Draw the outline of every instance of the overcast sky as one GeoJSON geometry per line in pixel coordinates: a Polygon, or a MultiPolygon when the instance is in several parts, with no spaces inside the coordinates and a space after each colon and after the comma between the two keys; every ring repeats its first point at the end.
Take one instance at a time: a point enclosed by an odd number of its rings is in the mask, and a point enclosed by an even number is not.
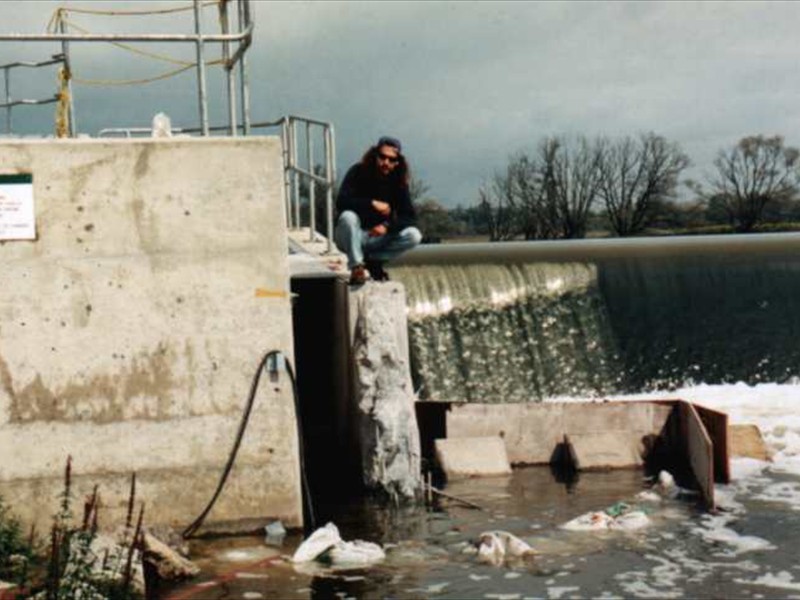
{"type": "MultiPolygon", "coordinates": [[[[255,42],[249,53],[253,120],[270,120],[292,112],[335,123],[340,174],[383,132],[400,137],[415,173],[430,185],[430,194],[450,205],[475,203],[478,187],[516,151],[533,149],[542,137],[553,134],[622,135],[653,131],[679,143],[694,163],[688,175],[702,179],[717,151],[752,133],[781,134],[792,145],[799,145],[800,3],[754,2],[510,2],[319,2],[255,2],[255,42]]],[[[75,87],[78,130],[94,135],[103,126],[147,126],[155,112],[166,111],[175,126],[195,126],[198,121],[194,70],[173,79],[140,87],[75,87]]],[[[175,68],[106,45],[73,46],[75,76],[87,79],[122,79],[150,76],[175,68]]],[[[160,31],[192,32],[191,12],[176,16],[112,17],[72,14],[73,23],[95,32],[160,31]]],[[[7,2],[0,2],[0,32],[42,32],[58,2],[7,2]]],[[[53,93],[54,73],[13,72],[12,97],[31,97],[53,93]]],[[[53,106],[15,109],[15,129],[20,133],[52,133],[53,106]]],[[[54,44],[0,44],[0,63],[21,59],[40,60],[59,50],[54,44]]],[[[182,3],[69,1],[67,7],[124,9],[175,6],[182,3]]],[[[221,77],[210,77],[209,92],[213,122],[221,124],[226,114],[221,77]]],[[[157,48],[192,60],[192,49],[157,48]]],[[[212,9],[207,9],[207,28],[217,27],[212,9]]]]}

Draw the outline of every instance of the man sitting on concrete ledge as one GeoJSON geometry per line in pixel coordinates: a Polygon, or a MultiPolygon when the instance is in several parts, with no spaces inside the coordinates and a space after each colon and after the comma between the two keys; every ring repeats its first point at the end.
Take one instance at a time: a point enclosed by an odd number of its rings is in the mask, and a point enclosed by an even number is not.
{"type": "Polygon", "coordinates": [[[419,244],[422,236],[416,225],[416,216],[409,194],[409,166],[403,154],[400,141],[391,137],[382,137],[364,155],[361,161],[350,168],[341,184],[337,199],[338,218],[334,238],[339,249],[347,254],[351,284],[363,284],[369,276],[376,281],[385,281],[389,279],[383,267],[384,263],[419,244]]]}

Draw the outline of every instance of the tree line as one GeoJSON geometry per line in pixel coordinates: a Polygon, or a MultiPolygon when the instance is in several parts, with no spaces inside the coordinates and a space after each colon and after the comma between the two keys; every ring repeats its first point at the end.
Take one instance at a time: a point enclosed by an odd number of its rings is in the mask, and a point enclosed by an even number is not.
{"type": "Polygon", "coordinates": [[[581,239],[591,231],[623,237],[643,234],[652,229],[754,231],[764,223],[800,220],[800,151],[785,144],[783,137],[756,135],[743,138],[730,148],[720,150],[713,163],[713,171],[702,181],[680,181],[681,175],[691,162],[677,143],[651,132],[622,138],[553,136],[542,139],[533,152],[521,151],[510,156],[504,168],[496,172],[478,191],[478,204],[465,208],[447,209],[428,195],[428,186],[419,180],[412,181],[411,193],[416,202],[421,228],[429,241],[465,235],[483,235],[494,241],[517,239],[581,239]],[[678,189],[684,184],[691,197],[688,201],[678,202],[678,189]]]}

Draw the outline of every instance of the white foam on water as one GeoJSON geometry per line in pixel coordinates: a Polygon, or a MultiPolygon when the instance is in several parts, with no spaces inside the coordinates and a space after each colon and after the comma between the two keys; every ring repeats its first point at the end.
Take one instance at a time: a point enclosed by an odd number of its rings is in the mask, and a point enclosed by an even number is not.
{"type": "Polygon", "coordinates": [[[758,585],[787,590],[800,591],[800,582],[795,582],[791,573],[787,571],[782,571],[776,574],[768,573],[753,580],[739,579],[734,580],[738,583],[753,585],[758,585]]]}
{"type": "Polygon", "coordinates": [[[580,589],[580,587],[574,586],[564,586],[562,587],[548,587],[548,598],[552,600],[558,600],[568,594],[572,592],[578,592],[580,589]]]}
{"type": "Polygon", "coordinates": [[[800,484],[792,482],[782,482],[778,483],[774,483],[765,487],[755,498],[759,500],[774,502],[782,502],[789,505],[795,510],[800,510],[800,484]]]}
{"type": "Polygon", "coordinates": [[[646,580],[649,574],[638,571],[634,572],[620,573],[614,577],[620,582],[620,586],[625,593],[626,597],[631,597],[649,599],[665,599],[680,598],[684,597],[684,591],[680,588],[665,589],[661,587],[657,588],[651,585],[646,580]]]}

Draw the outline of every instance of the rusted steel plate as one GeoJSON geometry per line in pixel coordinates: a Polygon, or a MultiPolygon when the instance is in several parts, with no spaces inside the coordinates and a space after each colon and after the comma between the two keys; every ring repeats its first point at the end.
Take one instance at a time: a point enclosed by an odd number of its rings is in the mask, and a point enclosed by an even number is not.
{"type": "Polygon", "coordinates": [[[730,482],[729,439],[728,441],[729,422],[728,415],[724,413],[695,404],[693,404],[708,433],[713,443],[714,461],[714,478],[716,482],[726,484],[730,482]]]}
{"type": "Polygon", "coordinates": [[[713,510],[715,506],[714,491],[714,450],[712,441],[700,416],[695,406],[688,402],[683,401],[679,403],[681,418],[681,425],[685,436],[689,462],[696,479],[699,489],[708,510],[713,510]]]}

